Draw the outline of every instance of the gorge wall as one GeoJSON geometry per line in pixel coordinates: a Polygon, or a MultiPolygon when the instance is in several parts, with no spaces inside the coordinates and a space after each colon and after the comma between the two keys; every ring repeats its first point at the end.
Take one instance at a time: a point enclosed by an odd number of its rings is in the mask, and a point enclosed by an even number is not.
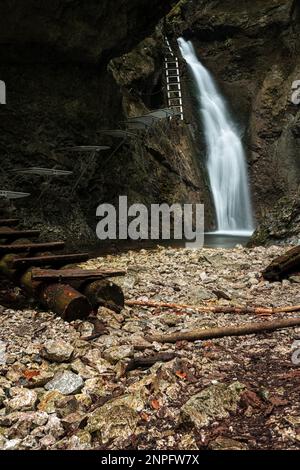
{"type": "Polygon", "coordinates": [[[295,196],[300,180],[299,130],[300,114],[300,107],[291,103],[293,81],[300,79],[300,3],[296,0],[245,0],[238,2],[234,0],[221,1],[181,0],[169,15],[168,25],[170,33],[175,37],[182,35],[191,39],[196,47],[202,62],[212,71],[221,89],[227,98],[239,124],[247,153],[255,215],[259,226],[254,238],[255,243],[277,242],[281,239],[294,241],[298,228],[293,226],[295,202],[295,196]],[[288,206],[284,215],[282,212],[282,206],[288,206]],[[283,197],[278,207],[273,207],[283,197]]]}
{"type": "Polygon", "coordinates": [[[214,216],[204,165],[205,149],[201,126],[192,93],[193,87],[186,65],[181,61],[185,110],[185,125],[174,121],[167,126],[161,125],[141,140],[125,141],[108,160],[111,152],[101,153],[94,162],[88,163],[87,158],[63,150],[72,145],[110,145],[114,150],[120,142],[104,137],[100,130],[122,126],[127,117],[167,105],[163,77],[164,45],[161,18],[168,14],[165,26],[174,49],[179,35],[192,39],[202,61],[213,74],[231,106],[242,133],[247,155],[254,209],[259,228],[254,239],[255,243],[295,239],[298,235],[296,194],[300,180],[299,150],[300,128],[300,107],[291,103],[292,82],[300,79],[300,8],[297,0],[192,0],[168,1],[144,0],[88,1],[68,0],[39,1],[3,0],[0,5],[0,78],[7,84],[7,105],[0,107],[0,143],[1,157],[0,188],[30,192],[32,197],[15,202],[18,214],[30,227],[34,224],[42,230],[44,238],[64,237],[77,246],[95,244],[96,207],[103,202],[117,203],[118,195],[128,195],[130,202],[156,203],[189,202],[205,202],[207,228],[214,228],[214,216]],[[48,181],[38,177],[23,177],[13,174],[10,170],[29,166],[45,166],[73,170],[73,177],[48,181]],[[283,216],[282,206],[289,208],[283,216]]]}

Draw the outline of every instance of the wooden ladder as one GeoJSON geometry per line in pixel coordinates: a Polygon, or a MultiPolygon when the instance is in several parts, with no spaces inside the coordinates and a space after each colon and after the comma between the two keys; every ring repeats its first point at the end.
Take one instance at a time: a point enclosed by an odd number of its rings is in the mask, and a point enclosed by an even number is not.
{"type": "Polygon", "coordinates": [[[166,48],[165,61],[165,70],[166,76],[167,90],[168,106],[178,112],[182,121],[184,119],[183,110],[182,92],[181,87],[180,74],[178,57],[176,57],[172,49],[169,41],[167,37],[165,37],[166,48]]]}

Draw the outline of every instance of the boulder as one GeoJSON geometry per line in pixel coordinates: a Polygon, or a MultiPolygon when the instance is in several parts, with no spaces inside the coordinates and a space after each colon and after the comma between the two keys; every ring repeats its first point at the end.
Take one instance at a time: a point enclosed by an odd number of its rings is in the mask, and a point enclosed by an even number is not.
{"type": "Polygon", "coordinates": [[[182,423],[189,423],[199,428],[206,426],[212,421],[227,418],[230,412],[235,412],[242,392],[245,387],[244,385],[238,382],[234,382],[230,385],[222,384],[216,384],[204,389],[199,393],[191,397],[182,407],[180,413],[182,423]]]}

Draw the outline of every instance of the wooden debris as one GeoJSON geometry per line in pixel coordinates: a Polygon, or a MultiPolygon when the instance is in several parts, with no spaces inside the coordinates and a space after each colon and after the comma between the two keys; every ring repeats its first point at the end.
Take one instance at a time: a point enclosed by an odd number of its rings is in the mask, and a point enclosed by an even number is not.
{"type": "Polygon", "coordinates": [[[176,357],[176,353],[170,353],[164,352],[166,353],[159,353],[154,355],[141,357],[138,357],[131,359],[126,368],[126,372],[137,369],[138,368],[145,368],[150,367],[156,363],[159,362],[167,362],[172,360],[176,357]]]}
{"type": "Polygon", "coordinates": [[[264,278],[270,281],[278,281],[291,274],[296,272],[300,272],[300,246],[296,246],[282,255],[274,259],[270,265],[264,270],[262,274],[264,278]]]}
{"type": "Polygon", "coordinates": [[[134,307],[135,306],[141,306],[153,308],[165,308],[179,310],[183,311],[190,310],[195,312],[206,313],[206,312],[213,313],[236,314],[246,314],[265,315],[269,315],[281,313],[295,312],[300,311],[300,305],[288,306],[275,308],[259,307],[238,307],[230,306],[226,307],[222,306],[198,306],[182,304],[176,304],[163,302],[147,301],[131,300],[127,300],[125,303],[126,306],[134,307]]]}
{"type": "Polygon", "coordinates": [[[8,227],[17,226],[19,222],[19,219],[0,219],[0,225],[1,227],[5,226],[8,227]]]}
{"type": "Polygon", "coordinates": [[[46,270],[38,269],[33,269],[32,274],[32,279],[39,281],[62,281],[85,280],[99,280],[104,278],[111,277],[124,276],[127,272],[123,270],[108,269],[88,270],[85,269],[75,268],[74,269],[54,270],[50,269],[46,270]]]}
{"type": "Polygon", "coordinates": [[[57,250],[64,249],[65,244],[62,240],[57,242],[34,243],[24,243],[13,245],[0,245],[0,255],[4,255],[10,253],[23,253],[27,252],[29,253],[40,252],[44,250],[52,251],[57,250]]]}
{"type": "Polygon", "coordinates": [[[175,343],[178,341],[192,341],[205,340],[233,336],[240,336],[274,331],[276,330],[300,326],[300,318],[289,318],[291,319],[286,319],[271,321],[260,323],[258,322],[250,323],[239,326],[220,327],[204,329],[196,329],[182,333],[181,332],[170,334],[156,335],[146,336],[145,339],[150,342],[169,343],[175,343]]]}
{"type": "Polygon", "coordinates": [[[31,230],[11,231],[6,231],[3,227],[1,228],[0,229],[0,239],[5,239],[9,241],[18,239],[19,238],[35,238],[39,236],[40,232],[37,230],[31,230]]]}
{"type": "Polygon", "coordinates": [[[79,254],[55,255],[49,255],[33,257],[25,258],[19,258],[15,259],[12,263],[12,268],[20,268],[33,266],[43,266],[52,265],[61,266],[65,265],[69,263],[78,262],[83,262],[89,259],[89,253],[77,253],[79,254]]]}

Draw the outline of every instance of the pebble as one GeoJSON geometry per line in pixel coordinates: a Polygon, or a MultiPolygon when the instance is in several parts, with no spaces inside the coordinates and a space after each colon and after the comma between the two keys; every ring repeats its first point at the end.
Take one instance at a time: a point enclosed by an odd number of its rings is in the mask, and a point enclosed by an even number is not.
{"type": "Polygon", "coordinates": [[[84,386],[84,382],[81,376],[74,373],[70,371],[66,370],[67,371],[61,371],[56,374],[52,380],[45,385],[45,389],[49,391],[55,390],[65,395],[75,394],[79,392],[84,386]]]}
{"type": "Polygon", "coordinates": [[[41,356],[46,359],[52,362],[68,362],[70,359],[74,351],[74,349],[71,344],[67,343],[66,341],[60,340],[51,340],[46,342],[41,350],[41,356]]]}

